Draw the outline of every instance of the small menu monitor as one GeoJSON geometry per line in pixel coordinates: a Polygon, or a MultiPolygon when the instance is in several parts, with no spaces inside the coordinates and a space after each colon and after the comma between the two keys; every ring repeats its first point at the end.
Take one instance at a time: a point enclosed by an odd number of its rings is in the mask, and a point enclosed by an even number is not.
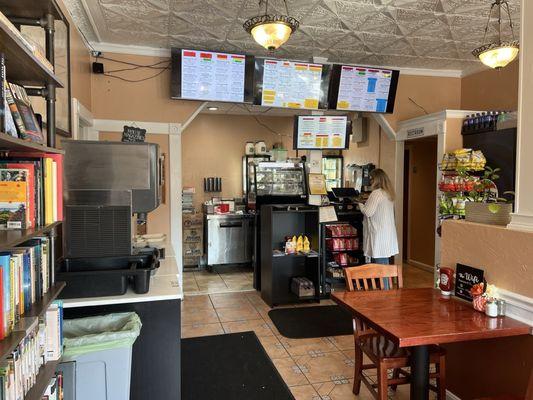
{"type": "Polygon", "coordinates": [[[171,52],[171,98],[176,99],[244,103],[253,103],[253,81],[254,57],[240,54],[223,53],[199,50],[173,48],[171,52]]]}
{"type": "Polygon", "coordinates": [[[254,104],[269,107],[316,110],[328,108],[328,97],[331,67],[327,65],[313,63],[265,58],[256,58],[255,63],[254,86],[254,104]]]}
{"type": "Polygon", "coordinates": [[[387,113],[393,113],[399,75],[399,71],[390,69],[347,65],[333,65],[330,94],[330,107],[337,110],[366,112],[387,113]]]}
{"type": "Polygon", "coordinates": [[[351,132],[351,122],[348,118],[348,116],[296,116],[293,138],[294,150],[340,150],[349,148],[349,136],[351,132]]]}

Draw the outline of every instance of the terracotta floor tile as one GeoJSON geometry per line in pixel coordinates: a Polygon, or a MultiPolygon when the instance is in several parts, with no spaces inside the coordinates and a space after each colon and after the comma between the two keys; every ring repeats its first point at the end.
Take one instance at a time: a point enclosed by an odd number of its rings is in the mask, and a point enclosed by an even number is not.
{"type": "Polygon", "coordinates": [[[211,300],[215,308],[231,308],[250,307],[252,306],[245,295],[246,294],[240,293],[224,293],[222,294],[214,294],[210,295],[211,300]]]}
{"type": "Polygon", "coordinates": [[[258,319],[262,319],[258,312],[250,305],[246,306],[243,306],[239,308],[217,308],[216,311],[221,322],[241,321],[258,319]]]}
{"type": "Polygon", "coordinates": [[[279,359],[273,359],[272,361],[285,382],[289,386],[295,386],[309,384],[305,376],[300,369],[296,364],[291,358],[281,358],[279,359]]]}
{"type": "Polygon", "coordinates": [[[344,336],[334,336],[329,338],[336,347],[340,350],[353,350],[355,347],[354,336],[352,335],[346,335],[344,336]]]}
{"type": "Polygon", "coordinates": [[[181,313],[182,321],[182,325],[202,324],[215,323],[220,322],[218,318],[217,314],[212,308],[211,310],[207,309],[202,309],[204,310],[199,310],[185,311],[181,313]]]}
{"type": "Polygon", "coordinates": [[[303,385],[301,386],[296,386],[290,387],[290,389],[295,399],[296,400],[322,400],[314,388],[310,385],[303,385]]]}
{"type": "Polygon", "coordinates": [[[263,337],[259,336],[259,340],[265,349],[271,359],[281,358],[285,358],[289,357],[289,355],[277,337],[273,336],[265,336],[263,337]]]}
{"type": "Polygon", "coordinates": [[[300,339],[289,339],[281,336],[280,340],[283,345],[288,352],[292,357],[297,356],[310,355],[314,355],[327,352],[338,351],[338,349],[326,338],[300,339]]]}
{"type": "Polygon", "coordinates": [[[186,338],[206,336],[216,335],[225,333],[223,328],[220,323],[214,323],[212,324],[201,324],[185,325],[181,327],[181,337],[186,338]]]}
{"type": "Polygon", "coordinates": [[[354,369],[353,361],[340,352],[331,352],[329,353],[320,353],[312,355],[307,355],[294,358],[297,364],[305,374],[310,383],[319,383],[323,382],[348,380],[353,377],[354,369]]]}
{"type": "Polygon", "coordinates": [[[263,319],[252,319],[251,320],[247,320],[227,322],[222,322],[222,325],[226,333],[234,333],[239,332],[254,331],[258,337],[273,336],[275,335],[263,319]]]}
{"type": "Polygon", "coordinates": [[[228,288],[226,284],[222,282],[221,283],[209,282],[207,283],[199,283],[198,285],[200,292],[205,293],[203,294],[212,293],[222,293],[228,290],[228,288]]]}
{"type": "Polygon", "coordinates": [[[181,307],[182,311],[206,310],[204,309],[212,310],[214,309],[209,296],[205,295],[186,295],[181,303],[181,307]]]}
{"type": "MultiPolygon", "coordinates": [[[[355,358],[355,349],[352,349],[348,350],[343,350],[342,352],[344,355],[352,360],[356,359],[355,358]]],[[[363,352],[363,362],[364,364],[368,364],[372,363],[372,362],[369,357],[365,354],[363,352]]],[[[374,375],[376,373],[375,370],[366,370],[369,371],[373,371],[374,375]]]]}
{"type": "Polygon", "coordinates": [[[353,380],[341,380],[343,381],[328,382],[316,384],[313,384],[314,389],[318,392],[321,400],[372,400],[374,399],[372,395],[364,385],[361,388],[359,395],[354,395],[352,391],[353,389],[353,380]]]}

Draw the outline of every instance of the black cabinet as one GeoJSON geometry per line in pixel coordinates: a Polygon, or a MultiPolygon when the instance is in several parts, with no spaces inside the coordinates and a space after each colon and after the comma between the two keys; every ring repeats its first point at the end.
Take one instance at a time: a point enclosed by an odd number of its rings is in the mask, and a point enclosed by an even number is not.
{"type": "Polygon", "coordinates": [[[263,206],[260,213],[261,217],[261,296],[265,302],[271,306],[279,304],[313,300],[318,301],[320,296],[320,274],[318,210],[314,207],[302,206],[263,206]],[[310,242],[312,252],[308,254],[296,254],[284,255],[283,250],[286,236],[303,235],[307,236],[310,242]],[[299,297],[291,292],[291,281],[293,277],[306,277],[314,283],[315,292],[313,296],[299,297]]]}

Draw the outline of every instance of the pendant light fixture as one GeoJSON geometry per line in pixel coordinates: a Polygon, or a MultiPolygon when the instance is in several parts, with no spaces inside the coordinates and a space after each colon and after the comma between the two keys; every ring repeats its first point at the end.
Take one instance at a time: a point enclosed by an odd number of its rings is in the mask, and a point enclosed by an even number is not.
{"type": "Polygon", "coordinates": [[[506,66],[516,58],[519,52],[519,41],[515,39],[512,20],[507,0],[496,0],[491,6],[483,40],[483,43],[486,43],[486,38],[494,8],[497,8],[498,18],[498,40],[481,46],[473,50],[472,53],[475,57],[478,57],[483,64],[495,69],[499,69],[506,66]],[[507,13],[512,37],[511,40],[506,41],[502,41],[502,6],[507,13]]]}
{"type": "Polygon", "coordinates": [[[285,5],[286,15],[278,14],[269,14],[269,0],[259,0],[259,9],[264,3],[265,7],[265,13],[248,19],[243,25],[245,31],[252,35],[254,40],[263,47],[271,51],[275,50],[282,46],[299,27],[299,21],[294,18],[289,16],[286,0],[282,0],[285,5]]]}

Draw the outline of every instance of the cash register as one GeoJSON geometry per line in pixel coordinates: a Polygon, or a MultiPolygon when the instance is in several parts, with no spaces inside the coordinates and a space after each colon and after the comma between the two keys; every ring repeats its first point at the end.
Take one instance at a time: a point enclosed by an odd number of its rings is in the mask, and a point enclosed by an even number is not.
{"type": "Polygon", "coordinates": [[[330,194],[329,198],[331,204],[335,206],[336,211],[355,211],[357,207],[357,201],[360,196],[360,192],[352,188],[332,188],[331,196],[330,194]]]}

